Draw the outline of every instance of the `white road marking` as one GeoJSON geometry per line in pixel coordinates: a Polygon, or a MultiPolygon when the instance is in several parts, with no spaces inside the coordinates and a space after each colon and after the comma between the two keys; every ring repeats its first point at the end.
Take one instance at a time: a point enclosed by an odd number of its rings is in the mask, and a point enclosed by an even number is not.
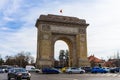
{"type": "Polygon", "coordinates": [[[79,80],[77,79],[72,79],[75,80],[79,80]]]}

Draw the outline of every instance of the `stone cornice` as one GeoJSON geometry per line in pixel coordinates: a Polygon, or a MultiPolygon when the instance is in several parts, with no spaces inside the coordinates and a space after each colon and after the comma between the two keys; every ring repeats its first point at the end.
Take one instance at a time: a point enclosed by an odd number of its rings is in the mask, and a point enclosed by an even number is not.
{"type": "Polygon", "coordinates": [[[41,23],[45,24],[43,23],[47,24],[45,23],[50,24],[54,24],[57,25],[55,24],[60,25],[67,25],[71,26],[69,25],[74,26],[86,26],[86,28],[89,24],[88,25],[84,19],[81,19],[74,17],[63,16],[55,15],[47,14],[49,15],[41,15],[39,18],[39,20],[38,18],[35,26],[38,27],[39,24],[41,23]]]}

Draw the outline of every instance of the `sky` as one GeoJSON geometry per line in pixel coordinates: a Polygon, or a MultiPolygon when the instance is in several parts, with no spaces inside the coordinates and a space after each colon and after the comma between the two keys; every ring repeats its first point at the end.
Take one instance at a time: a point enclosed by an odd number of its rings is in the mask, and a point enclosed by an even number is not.
{"type": "MultiPolygon", "coordinates": [[[[42,14],[46,14],[44,15],[51,14],[67,16],[77,17],[81,19],[85,19],[88,24],[90,24],[87,28],[87,40],[88,56],[94,54],[96,57],[104,59],[110,58],[110,57],[115,55],[116,53],[120,51],[120,35],[119,37],[120,31],[120,0],[0,0],[0,54],[3,58],[7,55],[9,55],[13,56],[22,51],[29,52],[35,57],[36,57],[37,43],[37,29],[35,26],[36,21],[39,17],[42,14]],[[63,9],[63,13],[60,13],[59,10],[63,9]]],[[[58,55],[60,47],[61,48],[68,49],[66,43],[61,41],[57,41],[55,44],[55,55],[58,55]]]]}

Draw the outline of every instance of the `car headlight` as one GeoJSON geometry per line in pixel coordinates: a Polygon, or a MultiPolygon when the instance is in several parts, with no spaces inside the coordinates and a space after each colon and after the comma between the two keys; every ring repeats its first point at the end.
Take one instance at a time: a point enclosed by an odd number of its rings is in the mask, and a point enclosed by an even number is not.
{"type": "Polygon", "coordinates": [[[28,73],[29,76],[32,76],[30,75],[32,74],[28,73]]]}
{"type": "Polygon", "coordinates": [[[21,76],[23,74],[19,73],[18,76],[21,76]]]}

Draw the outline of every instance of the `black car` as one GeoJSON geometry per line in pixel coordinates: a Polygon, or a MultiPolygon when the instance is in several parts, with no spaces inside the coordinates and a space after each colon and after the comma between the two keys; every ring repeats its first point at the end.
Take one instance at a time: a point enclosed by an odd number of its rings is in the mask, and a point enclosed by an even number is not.
{"type": "Polygon", "coordinates": [[[120,72],[120,68],[118,67],[114,68],[111,68],[110,71],[112,73],[120,72]]]}
{"type": "Polygon", "coordinates": [[[21,68],[13,68],[9,70],[8,75],[8,80],[12,80],[10,79],[13,78],[17,80],[20,80],[25,79],[30,80],[31,76],[31,74],[27,71],[25,70],[27,69],[21,68]]]}
{"type": "Polygon", "coordinates": [[[80,67],[85,70],[86,73],[91,72],[92,68],[90,67],[80,67]]]}

